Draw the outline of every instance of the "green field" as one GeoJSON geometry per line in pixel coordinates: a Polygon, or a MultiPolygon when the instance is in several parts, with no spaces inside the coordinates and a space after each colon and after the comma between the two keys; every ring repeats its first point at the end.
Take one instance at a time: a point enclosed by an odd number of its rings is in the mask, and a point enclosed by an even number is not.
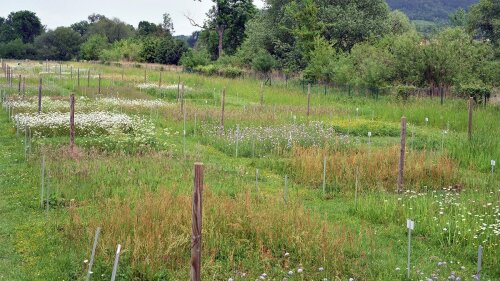
{"type": "Polygon", "coordinates": [[[10,62],[14,72],[13,86],[8,86],[4,74],[0,79],[4,107],[0,115],[0,280],[85,280],[95,229],[101,228],[91,280],[110,280],[117,243],[122,245],[117,280],[188,280],[190,271],[193,167],[195,162],[204,162],[202,280],[209,280],[348,280],[406,280],[408,239],[406,225],[407,218],[416,221],[411,241],[411,280],[446,280],[457,275],[463,280],[475,280],[478,246],[483,247],[481,280],[500,280],[500,170],[492,170],[491,160],[500,160],[500,106],[492,104],[474,106],[472,140],[467,136],[468,118],[466,99],[448,99],[412,98],[405,103],[388,94],[376,97],[343,89],[312,87],[310,116],[306,116],[308,97],[300,83],[279,81],[261,88],[261,81],[250,79],[231,79],[140,67],[105,66],[97,64],[69,63],[62,66],[49,62],[49,73],[46,62],[10,62]],[[403,193],[396,192],[400,146],[400,122],[402,115],[408,119],[403,193]],[[69,152],[69,123],[58,123],[65,115],[69,121],[69,96],[76,94],[76,151],[69,152]],[[43,79],[43,99],[41,115],[36,114],[39,76],[43,79]],[[225,94],[224,128],[220,128],[222,90],[225,94]],[[178,81],[185,84],[184,101],[178,100],[178,81]],[[26,79],[25,91],[18,92],[18,74],[26,79]],[[78,87],[78,68],[81,80],[78,87]],[[42,160],[45,172],[42,179],[42,160]]]}

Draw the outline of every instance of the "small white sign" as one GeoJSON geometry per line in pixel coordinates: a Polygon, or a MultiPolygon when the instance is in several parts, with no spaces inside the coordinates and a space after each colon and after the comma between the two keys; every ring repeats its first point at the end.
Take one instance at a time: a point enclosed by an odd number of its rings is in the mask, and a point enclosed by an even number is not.
{"type": "Polygon", "coordinates": [[[359,108],[356,108],[356,111],[359,111],[359,108]]]}
{"type": "Polygon", "coordinates": [[[495,160],[491,160],[491,166],[495,166],[496,165],[496,161],[495,160]]]}
{"type": "Polygon", "coordinates": [[[414,230],[414,221],[413,221],[409,219],[407,221],[407,228],[411,230],[414,230]]]}
{"type": "Polygon", "coordinates": [[[426,122],[430,121],[429,120],[426,116],[425,121],[426,122]]]}
{"type": "Polygon", "coordinates": [[[368,132],[368,137],[371,137],[372,135],[372,133],[370,132],[368,132]]]}

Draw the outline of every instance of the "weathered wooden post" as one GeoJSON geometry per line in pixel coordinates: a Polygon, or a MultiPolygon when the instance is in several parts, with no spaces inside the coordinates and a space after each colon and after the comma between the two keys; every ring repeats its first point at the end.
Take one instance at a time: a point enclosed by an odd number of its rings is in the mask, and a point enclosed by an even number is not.
{"type": "Polygon", "coordinates": [[[202,240],[202,205],[203,183],[203,163],[195,163],[194,168],[194,186],[192,206],[192,233],[191,256],[191,281],[201,281],[201,262],[202,240]]]}
{"type": "Polygon", "coordinates": [[[145,67],[144,72],[144,83],[148,82],[147,81],[147,70],[145,67]]]}
{"type": "Polygon", "coordinates": [[[472,131],[473,113],[473,105],[474,101],[473,97],[470,97],[468,103],[468,139],[471,140],[472,138],[472,131]]]}
{"type": "Polygon", "coordinates": [[[309,82],[308,87],[308,94],[307,109],[307,117],[309,117],[310,113],[310,106],[311,90],[311,85],[309,82]]]}
{"type": "Polygon", "coordinates": [[[162,71],[160,71],[159,76],[159,89],[161,89],[162,83],[162,71]]]}
{"type": "Polygon", "coordinates": [[[101,92],[101,75],[99,72],[98,79],[98,93],[100,96],[101,92]]]}
{"type": "Polygon", "coordinates": [[[401,142],[400,153],[399,168],[397,186],[397,190],[400,194],[403,190],[404,169],[405,155],[406,135],[406,117],[403,116],[401,119],[401,142]]]}
{"type": "Polygon", "coordinates": [[[40,115],[42,108],[42,79],[41,76],[39,80],[38,97],[38,112],[40,115]]]}
{"type": "Polygon", "coordinates": [[[22,76],[20,75],[17,76],[19,77],[18,84],[18,95],[21,95],[21,86],[22,76]]]}
{"type": "Polygon", "coordinates": [[[74,94],[71,94],[70,97],[70,149],[72,153],[74,152],[75,140],[75,126],[74,122],[75,108],[75,98],[74,94]]]}
{"type": "Polygon", "coordinates": [[[78,67],[77,72],[77,84],[79,88],[80,86],[80,70],[78,67]]]}
{"type": "Polygon", "coordinates": [[[224,132],[224,121],[225,105],[225,99],[226,89],[224,88],[222,92],[221,105],[221,122],[220,127],[221,125],[221,131],[224,132]]]}
{"type": "Polygon", "coordinates": [[[88,69],[87,72],[87,88],[91,87],[90,86],[90,69],[88,69]]]}
{"type": "Polygon", "coordinates": [[[23,77],[22,82],[22,91],[23,97],[25,97],[26,83],[26,79],[27,78],[23,77]]]}

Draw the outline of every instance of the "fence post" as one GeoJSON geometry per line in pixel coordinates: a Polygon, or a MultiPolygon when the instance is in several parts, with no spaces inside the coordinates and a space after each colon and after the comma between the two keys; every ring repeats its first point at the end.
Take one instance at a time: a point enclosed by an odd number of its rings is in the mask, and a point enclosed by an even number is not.
{"type": "Polygon", "coordinates": [[[71,94],[70,99],[70,149],[72,153],[74,152],[75,140],[75,126],[74,122],[75,106],[75,98],[74,94],[71,94]]]}
{"type": "Polygon", "coordinates": [[[476,276],[478,281],[480,280],[481,270],[482,263],[482,259],[483,247],[480,245],[479,244],[478,253],[477,270],[476,276]]]}
{"type": "Polygon", "coordinates": [[[100,232],[101,228],[99,226],[96,230],[94,238],[94,240],[91,255],[88,268],[87,274],[86,281],[89,281],[94,260],[96,248],[100,232]]]}
{"type": "Polygon", "coordinates": [[[80,70],[78,67],[77,72],[77,84],[79,88],[80,86],[80,70]]]}
{"type": "Polygon", "coordinates": [[[192,206],[192,227],[191,260],[191,281],[201,281],[201,267],[202,233],[202,204],[203,182],[203,163],[195,163],[194,168],[194,186],[192,206]]]}
{"type": "Polygon", "coordinates": [[[117,271],[118,267],[119,258],[121,250],[121,246],[122,245],[118,244],[116,253],[114,263],[112,274],[111,281],[115,281],[117,271]]]}
{"type": "Polygon", "coordinates": [[[159,76],[159,89],[161,89],[162,83],[162,71],[160,71],[159,76]]]}
{"type": "Polygon", "coordinates": [[[403,116],[401,119],[401,145],[400,152],[399,169],[397,185],[397,192],[400,193],[403,191],[403,187],[404,169],[405,155],[406,135],[406,117],[403,116]]]}
{"type": "Polygon", "coordinates": [[[468,103],[468,139],[471,140],[472,138],[472,131],[473,113],[473,104],[474,102],[473,97],[470,97],[468,103]]]}

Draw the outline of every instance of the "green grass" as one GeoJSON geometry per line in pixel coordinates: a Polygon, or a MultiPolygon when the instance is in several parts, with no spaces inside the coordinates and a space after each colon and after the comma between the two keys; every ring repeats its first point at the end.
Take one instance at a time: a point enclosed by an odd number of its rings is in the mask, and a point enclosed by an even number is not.
{"type": "MultiPolygon", "coordinates": [[[[113,145],[113,137],[102,138],[77,136],[78,156],[70,156],[65,136],[47,138],[33,146],[28,162],[24,158],[24,137],[18,137],[5,112],[0,113],[0,185],[0,280],[83,280],[95,228],[103,227],[92,280],[109,280],[116,244],[124,245],[119,272],[120,280],[186,280],[189,276],[192,176],[193,162],[205,163],[204,239],[202,276],[204,280],[225,280],[229,278],[253,280],[265,272],[271,279],[306,280],[346,280],[352,277],[358,280],[405,280],[407,236],[405,219],[412,218],[417,223],[412,242],[412,281],[436,274],[439,280],[446,280],[453,270],[466,281],[474,274],[478,244],[484,245],[482,280],[500,280],[500,236],[492,232],[500,213],[499,172],[490,173],[490,159],[500,159],[500,114],[498,106],[477,107],[474,112],[474,130],[472,141],[467,139],[466,101],[450,99],[440,106],[439,100],[423,99],[398,102],[392,96],[369,97],[348,94],[345,89],[328,90],[326,96],[320,88],[314,89],[311,99],[311,116],[307,117],[307,98],[300,84],[290,83],[287,88],[281,83],[264,87],[264,106],[260,108],[260,82],[252,79],[229,79],[166,71],[162,73],[162,84],[177,84],[178,78],[194,90],[186,94],[186,139],[176,91],[140,90],[137,85],[144,82],[144,68],[125,68],[123,81],[121,68],[111,66],[74,64],[74,68],[93,68],[92,73],[102,73],[101,96],[97,94],[98,80],[93,78],[88,89],[85,75],[78,89],[76,77],[60,79],[58,74],[45,74],[46,95],[67,97],[71,92],[91,98],[112,96],[127,99],[161,99],[175,104],[157,111],[141,108],[124,109],[125,113],[150,119],[155,124],[157,141],[150,147],[122,147],[113,145]],[[294,123],[306,126],[313,121],[321,121],[325,127],[332,127],[342,142],[331,139],[314,144],[306,141],[286,147],[287,137],[279,137],[280,147],[270,147],[268,143],[239,142],[239,158],[235,157],[235,142],[226,135],[209,134],[207,130],[219,125],[222,88],[226,90],[225,128],[227,132],[240,128],[282,128],[294,123]],[[402,115],[408,118],[408,159],[416,162],[407,164],[407,173],[413,182],[430,182],[428,186],[405,185],[405,194],[395,194],[397,162],[389,152],[399,145],[399,124],[402,115]],[[40,207],[41,163],[42,152],[45,156],[50,199],[48,211],[40,207]],[[339,165],[327,167],[326,195],[322,191],[322,154],[339,165]],[[288,178],[287,206],[283,204],[285,174],[288,178]],[[83,144],[104,141],[111,145],[92,148],[83,144]],[[361,165],[356,193],[355,165],[361,165]],[[299,266],[305,269],[303,274],[296,273],[299,266]],[[303,148],[308,154],[296,153],[303,148]],[[256,185],[256,169],[260,170],[256,185]]],[[[36,96],[39,65],[38,69],[26,68],[19,72],[28,75],[29,96],[36,96]]],[[[147,69],[147,83],[158,83],[159,72],[147,69]]],[[[4,88],[10,96],[17,95],[17,89],[4,88]]],[[[307,136],[318,137],[319,133],[308,131],[307,136]]]]}

